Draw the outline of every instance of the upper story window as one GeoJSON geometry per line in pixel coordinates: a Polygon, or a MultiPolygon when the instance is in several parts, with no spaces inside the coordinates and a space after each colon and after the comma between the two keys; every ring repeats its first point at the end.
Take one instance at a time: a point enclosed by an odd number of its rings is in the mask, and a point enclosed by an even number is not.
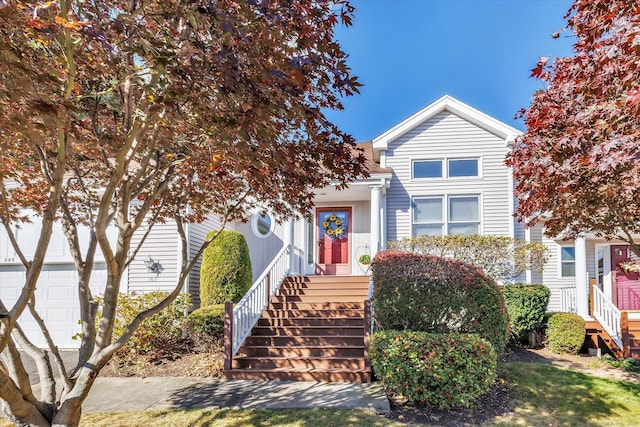
{"type": "Polygon", "coordinates": [[[561,277],[575,277],[575,246],[561,246],[560,249],[560,267],[561,277]]]}
{"type": "Polygon", "coordinates": [[[462,159],[456,158],[450,158],[445,160],[443,159],[416,160],[412,161],[412,179],[437,178],[447,178],[480,177],[479,158],[473,158],[462,159]]]}
{"type": "Polygon", "coordinates": [[[455,234],[474,235],[480,233],[480,197],[476,195],[451,195],[447,196],[436,196],[413,198],[412,203],[412,236],[429,235],[440,236],[444,234],[455,234]]]}
{"type": "Polygon", "coordinates": [[[448,177],[475,177],[479,176],[478,158],[473,159],[448,159],[448,177]]]}
{"type": "Polygon", "coordinates": [[[413,161],[413,179],[422,178],[443,178],[443,160],[422,160],[420,161],[413,161]]]}
{"type": "Polygon", "coordinates": [[[264,238],[268,237],[272,234],[275,223],[272,219],[270,215],[265,213],[264,215],[257,214],[252,217],[251,222],[251,227],[254,234],[255,235],[260,238],[264,238]]]}

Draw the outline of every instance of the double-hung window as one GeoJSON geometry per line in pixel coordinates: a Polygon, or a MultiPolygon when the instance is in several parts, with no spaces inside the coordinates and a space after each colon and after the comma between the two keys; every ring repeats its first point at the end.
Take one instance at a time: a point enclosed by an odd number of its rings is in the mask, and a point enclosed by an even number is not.
{"type": "Polygon", "coordinates": [[[461,234],[469,235],[480,234],[480,197],[476,195],[444,195],[440,196],[415,197],[412,201],[412,236],[428,235],[461,234]]]}
{"type": "Polygon", "coordinates": [[[560,246],[560,269],[561,277],[575,277],[575,246],[560,246]]]}

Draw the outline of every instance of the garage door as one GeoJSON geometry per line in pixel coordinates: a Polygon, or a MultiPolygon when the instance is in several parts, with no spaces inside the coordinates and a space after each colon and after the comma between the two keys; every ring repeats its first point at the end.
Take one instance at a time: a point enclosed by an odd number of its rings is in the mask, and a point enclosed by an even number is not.
{"type": "MultiPolygon", "coordinates": [[[[36,305],[38,313],[45,321],[52,337],[57,346],[61,348],[75,348],[79,347],[79,341],[71,338],[80,331],[79,321],[80,317],[79,300],[77,292],[77,273],[73,264],[62,263],[60,264],[46,264],[42,270],[36,292],[36,305]]],[[[14,304],[24,284],[25,275],[24,268],[18,265],[6,265],[0,265],[0,297],[9,308],[14,304]]],[[[19,323],[31,341],[38,346],[45,347],[46,343],[35,321],[26,309],[20,319],[19,323]]],[[[94,295],[102,294],[106,280],[106,264],[95,264],[90,285],[94,295]]]]}

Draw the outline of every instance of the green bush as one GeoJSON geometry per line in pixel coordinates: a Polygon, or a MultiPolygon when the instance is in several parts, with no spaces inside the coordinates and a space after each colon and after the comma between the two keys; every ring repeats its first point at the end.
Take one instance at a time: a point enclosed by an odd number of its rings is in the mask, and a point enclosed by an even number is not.
{"type": "MultiPolygon", "coordinates": [[[[201,306],[205,306],[222,303],[227,301],[238,302],[252,285],[252,268],[248,246],[244,237],[241,233],[229,230],[222,230],[213,242],[205,249],[201,266],[200,283],[200,292],[201,306]]],[[[207,235],[207,239],[212,238],[216,231],[212,231],[207,235]]]]}
{"type": "Polygon", "coordinates": [[[548,346],[551,351],[555,353],[570,353],[574,354],[578,352],[584,343],[586,332],[584,319],[579,315],[571,313],[555,313],[549,319],[547,325],[548,346]]]}
{"type": "Polygon", "coordinates": [[[377,328],[383,330],[408,330],[441,333],[455,332],[464,333],[475,333],[491,342],[498,354],[502,353],[508,338],[508,316],[501,292],[493,280],[476,268],[458,261],[433,256],[394,251],[382,251],[375,256],[372,270],[374,286],[373,298],[374,318],[377,328]]]}
{"type": "Polygon", "coordinates": [[[208,351],[215,350],[219,347],[224,335],[224,304],[217,304],[200,308],[190,313],[185,322],[184,326],[184,330],[191,340],[193,346],[196,351],[208,351]]]}
{"type": "Polygon", "coordinates": [[[389,394],[401,399],[407,399],[409,403],[427,404],[447,409],[457,406],[471,406],[476,398],[488,391],[496,377],[497,360],[495,351],[489,342],[473,334],[433,334],[422,332],[379,331],[372,334],[370,341],[370,356],[373,369],[377,377],[389,394]]]}
{"type": "MultiPolygon", "coordinates": [[[[191,304],[191,297],[187,294],[181,294],[166,308],[160,312],[144,320],[128,342],[126,349],[119,352],[121,356],[126,357],[126,353],[134,354],[150,354],[156,357],[172,354],[184,344],[182,328],[185,320],[187,311],[191,304]]],[[[156,305],[168,296],[167,292],[156,291],[147,293],[135,294],[119,294],[117,303],[116,316],[113,333],[113,342],[121,337],[125,330],[139,313],[156,305]]],[[[103,302],[103,297],[95,298],[101,308],[103,302]]],[[[100,310],[96,319],[98,323],[101,316],[100,310]]]]}
{"type": "Polygon", "coordinates": [[[551,294],[549,288],[540,284],[511,284],[502,286],[502,292],[509,316],[511,333],[514,339],[520,341],[525,340],[530,332],[536,331],[544,324],[544,317],[551,294]]]}

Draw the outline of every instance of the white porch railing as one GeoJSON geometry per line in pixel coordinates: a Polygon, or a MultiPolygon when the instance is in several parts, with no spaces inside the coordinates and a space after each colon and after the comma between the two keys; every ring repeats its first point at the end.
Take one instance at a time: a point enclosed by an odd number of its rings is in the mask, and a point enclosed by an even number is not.
{"type": "Polygon", "coordinates": [[[576,296],[576,290],[575,286],[573,287],[566,287],[560,288],[560,295],[561,299],[560,304],[560,312],[577,313],[576,296]]]}
{"type": "Polygon", "coordinates": [[[288,272],[288,266],[290,246],[287,245],[282,248],[262,274],[233,309],[231,328],[232,334],[232,346],[231,357],[235,356],[246,338],[270,302],[271,298],[277,293],[283,280],[288,272]]]}
{"type": "Polygon", "coordinates": [[[593,315],[603,328],[610,336],[621,350],[623,347],[621,325],[621,312],[605,295],[597,286],[593,286],[593,302],[593,315]]]}

